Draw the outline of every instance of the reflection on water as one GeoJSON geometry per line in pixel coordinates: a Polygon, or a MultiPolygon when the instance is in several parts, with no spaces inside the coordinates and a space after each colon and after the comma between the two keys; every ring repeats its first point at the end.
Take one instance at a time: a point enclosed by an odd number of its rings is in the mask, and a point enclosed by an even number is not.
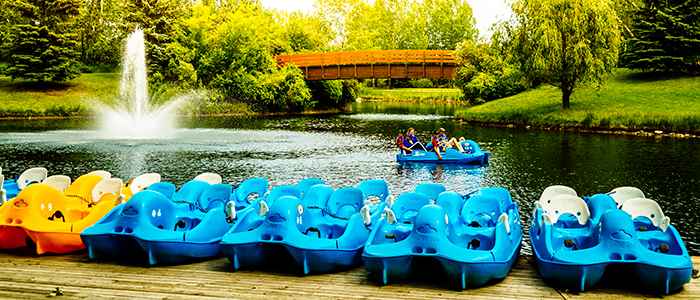
{"type": "MultiPolygon", "coordinates": [[[[422,182],[440,182],[449,189],[462,193],[489,186],[501,186],[508,189],[519,206],[525,229],[528,225],[533,202],[547,186],[557,184],[571,186],[581,195],[607,192],[618,186],[635,186],[643,190],[649,198],[657,200],[683,237],[692,255],[700,255],[700,188],[700,140],[654,138],[469,126],[457,124],[449,117],[434,115],[431,108],[404,113],[385,107],[387,113],[371,112],[378,103],[355,104],[358,114],[341,115],[213,117],[185,118],[179,121],[182,127],[171,138],[134,140],[102,138],[90,120],[0,121],[0,165],[7,178],[15,177],[24,169],[36,166],[46,166],[51,174],[66,174],[73,178],[96,169],[104,169],[125,180],[146,172],[159,172],[164,180],[180,185],[202,172],[217,172],[228,182],[239,182],[251,177],[266,177],[273,186],[295,183],[306,177],[319,177],[335,188],[357,185],[364,180],[379,178],[388,182],[391,193],[396,195],[409,191],[422,182]],[[492,152],[489,166],[466,166],[450,164],[398,164],[395,159],[397,151],[392,141],[398,128],[414,127],[422,141],[427,141],[429,132],[441,127],[446,128],[449,136],[462,136],[477,141],[484,150],[492,152]]],[[[525,242],[523,251],[530,251],[525,242]]]]}

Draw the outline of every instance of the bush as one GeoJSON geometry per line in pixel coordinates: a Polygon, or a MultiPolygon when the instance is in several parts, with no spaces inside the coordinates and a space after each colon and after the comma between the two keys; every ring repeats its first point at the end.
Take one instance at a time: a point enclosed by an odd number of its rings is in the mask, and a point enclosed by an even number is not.
{"type": "Polygon", "coordinates": [[[459,62],[455,78],[455,85],[462,90],[466,100],[471,104],[478,104],[516,94],[530,87],[525,78],[519,70],[505,61],[498,53],[487,45],[483,44],[476,44],[472,41],[466,41],[459,44],[458,45],[454,55],[459,62]]]}

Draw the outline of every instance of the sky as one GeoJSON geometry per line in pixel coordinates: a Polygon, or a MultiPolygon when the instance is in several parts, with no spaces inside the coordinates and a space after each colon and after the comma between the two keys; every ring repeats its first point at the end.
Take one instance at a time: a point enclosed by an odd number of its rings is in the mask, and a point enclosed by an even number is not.
{"type": "MultiPolygon", "coordinates": [[[[488,29],[493,23],[499,20],[504,20],[510,18],[511,12],[509,5],[505,3],[507,0],[466,0],[472,7],[474,16],[476,20],[480,35],[486,37],[490,37],[491,33],[488,29]]],[[[313,10],[313,6],[314,0],[261,0],[262,6],[270,8],[274,8],[287,11],[294,11],[301,10],[305,12],[313,10]]],[[[512,2],[512,0],[508,0],[508,2],[512,2]]]]}

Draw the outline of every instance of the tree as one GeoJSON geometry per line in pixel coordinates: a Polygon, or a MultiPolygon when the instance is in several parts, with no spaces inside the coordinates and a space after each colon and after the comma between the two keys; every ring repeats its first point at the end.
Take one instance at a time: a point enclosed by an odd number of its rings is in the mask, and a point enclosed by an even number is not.
{"type": "Polygon", "coordinates": [[[42,81],[63,81],[72,79],[80,75],[75,68],[77,61],[77,53],[74,49],[78,46],[75,34],[71,32],[71,26],[80,6],[77,0],[12,0],[7,3],[7,8],[13,10],[17,17],[17,23],[12,26],[11,33],[5,45],[10,56],[9,65],[5,73],[13,79],[24,79],[42,81]]]}
{"type": "Polygon", "coordinates": [[[119,28],[124,7],[124,2],[117,0],[82,0],[81,14],[78,19],[77,25],[80,44],[80,59],[84,65],[106,65],[112,67],[118,66],[120,59],[122,43],[125,34],[119,28]]]}
{"type": "MultiPolygon", "coordinates": [[[[162,78],[169,81],[178,81],[179,74],[172,72],[172,66],[188,65],[190,61],[183,61],[183,49],[177,45],[168,45],[172,43],[178,43],[178,39],[183,35],[181,23],[185,16],[188,9],[187,2],[183,0],[126,0],[124,21],[126,21],[124,31],[131,32],[137,26],[143,29],[146,42],[146,52],[148,68],[152,78],[162,78]]],[[[183,68],[189,69],[190,65],[183,68]]]]}
{"type": "Polygon", "coordinates": [[[459,65],[455,73],[455,85],[461,89],[467,101],[471,104],[479,104],[488,101],[516,94],[528,88],[529,84],[525,80],[519,70],[508,62],[502,55],[502,51],[497,46],[485,44],[478,44],[471,40],[466,40],[457,46],[453,56],[459,61],[459,65]]]}
{"type": "Polygon", "coordinates": [[[570,109],[570,97],[575,88],[593,83],[599,90],[607,76],[613,71],[617,64],[621,38],[615,11],[608,0],[519,0],[512,5],[518,26],[514,33],[514,49],[518,55],[523,73],[534,81],[548,83],[560,88],[562,92],[563,109],[570,109]]]}
{"type": "Polygon", "coordinates": [[[635,69],[684,73],[700,73],[700,0],[672,0],[668,1],[646,0],[644,4],[634,13],[631,28],[632,35],[628,51],[623,55],[623,59],[630,68],[635,69]]]}
{"type": "Polygon", "coordinates": [[[466,0],[425,0],[421,6],[419,6],[418,11],[423,12],[425,20],[424,32],[424,36],[428,38],[428,42],[427,49],[444,50],[452,50],[462,41],[475,39],[478,35],[478,31],[471,7],[466,0]]]}

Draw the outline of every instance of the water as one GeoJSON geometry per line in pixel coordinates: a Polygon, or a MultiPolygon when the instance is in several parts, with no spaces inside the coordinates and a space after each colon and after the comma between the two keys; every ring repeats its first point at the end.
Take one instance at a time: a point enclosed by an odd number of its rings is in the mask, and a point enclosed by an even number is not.
{"type": "MultiPolygon", "coordinates": [[[[533,202],[548,185],[561,184],[573,187],[581,196],[607,192],[618,186],[635,186],[643,190],[649,198],[657,200],[683,237],[691,254],[700,256],[699,216],[700,188],[700,140],[657,138],[470,126],[457,124],[450,116],[455,106],[445,105],[393,103],[355,103],[354,114],[334,115],[251,117],[216,117],[184,118],[168,138],[123,138],[105,137],[94,120],[52,120],[28,121],[0,120],[0,164],[6,177],[12,178],[28,167],[46,166],[50,174],[65,174],[73,178],[93,170],[104,169],[125,180],[146,172],[159,172],[164,180],[181,185],[203,171],[219,173],[226,182],[240,182],[251,177],[266,177],[272,186],[295,183],[306,177],[319,177],[335,188],[358,185],[362,180],[378,178],[388,181],[391,193],[397,195],[411,190],[422,182],[440,182],[449,189],[462,193],[489,186],[501,186],[507,188],[518,203],[525,227],[529,221],[533,202]],[[463,136],[478,141],[484,150],[491,151],[491,163],[487,167],[440,164],[397,164],[395,160],[396,149],[392,143],[396,128],[414,127],[423,141],[427,141],[428,131],[441,127],[446,128],[449,136],[463,136]]],[[[524,252],[530,251],[525,241],[524,252]]]]}

